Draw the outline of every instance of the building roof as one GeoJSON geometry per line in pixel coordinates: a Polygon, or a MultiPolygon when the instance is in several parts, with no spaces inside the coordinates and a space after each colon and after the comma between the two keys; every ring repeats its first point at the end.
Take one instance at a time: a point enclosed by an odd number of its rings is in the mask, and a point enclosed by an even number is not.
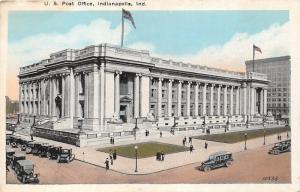
{"type": "MultiPolygon", "coordinates": [[[[291,60],[289,59],[291,58],[288,54],[287,56],[271,57],[272,58],[256,59],[254,60],[255,62],[255,64],[266,63],[274,62],[279,61],[291,60]]],[[[244,62],[246,63],[244,64],[248,65],[253,64],[253,60],[248,60],[244,62]]]]}

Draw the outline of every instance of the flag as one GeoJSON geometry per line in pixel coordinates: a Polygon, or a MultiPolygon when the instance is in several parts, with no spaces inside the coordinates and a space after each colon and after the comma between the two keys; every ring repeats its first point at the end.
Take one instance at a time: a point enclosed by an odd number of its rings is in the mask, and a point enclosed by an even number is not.
{"type": "Polygon", "coordinates": [[[256,51],[260,52],[262,55],[262,52],[260,48],[253,44],[253,50],[256,51]]]}
{"type": "Polygon", "coordinates": [[[130,21],[131,21],[132,24],[134,28],[136,28],[133,18],[130,12],[124,9],[122,9],[122,13],[123,17],[124,18],[130,21]]]}

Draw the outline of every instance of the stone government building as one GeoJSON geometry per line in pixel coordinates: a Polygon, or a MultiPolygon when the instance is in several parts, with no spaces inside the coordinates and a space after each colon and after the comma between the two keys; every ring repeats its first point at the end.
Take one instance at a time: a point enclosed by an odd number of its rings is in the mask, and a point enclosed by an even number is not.
{"type": "MultiPolygon", "coordinates": [[[[177,130],[190,128],[195,129],[201,128],[212,129],[224,128],[229,122],[231,127],[241,127],[247,125],[261,124],[263,117],[267,115],[267,92],[269,81],[266,75],[254,72],[244,73],[235,72],[202,66],[151,57],[148,51],[128,49],[108,44],[92,45],[80,50],[68,49],[51,54],[49,58],[28,66],[21,67],[19,75],[20,111],[21,122],[29,122],[36,116],[38,131],[43,129],[77,133],[81,121],[83,131],[87,134],[94,134],[94,139],[115,136],[131,135],[136,118],[140,128],[151,129],[162,128],[171,129],[175,121],[177,130]]],[[[272,117],[268,117],[268,123],[273,124],[272,117]]]]}

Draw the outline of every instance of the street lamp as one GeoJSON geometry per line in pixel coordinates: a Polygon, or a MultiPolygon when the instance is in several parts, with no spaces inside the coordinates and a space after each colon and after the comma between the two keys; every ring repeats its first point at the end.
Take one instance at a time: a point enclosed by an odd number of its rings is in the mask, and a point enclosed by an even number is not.
{"type": "Polygon", "coordinates": [[[20,113],[18,113],[17,116],[18,120],[17,118],[17,124],[20,124],[20,113]]]}
{"type": "Polygon", "coordinates": [[[247,117],[246,122],[246,128],[249,128],[249,122],[248,115],[245,117],[247,117]]]}
{"type": "Polygon", "coordinates": [[[263,119],[263,123],[264,133],[264,141],[263,145],[265,145],[265,140],[266,128],[265,130],[266,117],[264,115],[263,119]]]}
{"type": "Polygon", "coordinates": [[[136,163],[135,172],[138,172],[137,163],[137,154],[138,146],[136,144],[134,148],[135,149],[136,159],[136,163]]]}
{"type": "Polygon", "coordinates": [[[286,124],[287,132],[287,140],[289,137],[289,132],[288,134],[289,130],[288,131],[289,126],[287,125],[286,124]]]}
{"type": "Polygon", "coordinates": [[[83,122],[84,118],[78,118],[78,123],[79,133],[82,133],[83,122]]]}
{"type": "Polygon", "coordinates": [[[265,137],[266,131],[264,127],[264,141],[263,145],[265,145],[265,137]]]}
{"type": "Polygon", "coordinates": [[[244,134],[245,138],[245,143],[244,150],[247,150],[246,142],[247,140],[247,133],[244,134]]]}

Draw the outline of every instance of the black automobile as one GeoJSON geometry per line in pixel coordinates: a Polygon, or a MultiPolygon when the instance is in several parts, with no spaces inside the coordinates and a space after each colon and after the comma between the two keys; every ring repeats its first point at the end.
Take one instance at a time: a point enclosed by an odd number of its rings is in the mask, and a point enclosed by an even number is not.
{"type": "Polygon", "coordinates": [[[34,145],[38,142],[29,142],[26,147],[25,152],[26,150],[26,154],[31,154],[32,152],[33,147],[34,149],[34,145]]]}
{"type": "Polygon", "coordinates": [[[33,155],[39,155],[39,153],[40,149],[43,144],[41,143],[35,142],[32,147],[31,152],[33,155]]]}
{"type": "Polygon", "coordinates": [[[213,169],[219,168],[222,167],[227,167],[231,166],[232,162],[233,162],[232,153],[227,151],[220,151],[222,152],[217,152],[210,155],[208,160],[204,161],[199,168],[202,171],[207,172],[213,169]]]}
{"type": "Polygon", "coordinates": [[[62,147],[51,146],[48,150],[47,155],[48,159],[57,159],[59,155],[62,148],[62,147]]]}
{"type": "Polygon", "coordinates": [[[9,142],[12,147],[17,148],[21,138],[20,136],[12,135],[11,134],[9,142]]]}
{"type": "Polygon", "coordinates": [[[11,133],[6,133],[6,145],[10,145],[10,143],[12,135],[11,133]]]}
{"type": "Polygon", "coordinates": [[[62,162],[66,162],[68,163],[73,160],[74,160],[75,156],[76,155],[72,154],[72,149],[61,149],[59,154],[57,160],[58,163],[62,162]]]}
{"type": "Polygon", "coordinates": [[[45,143],[41,145],[38,153],[39,155],[39,157],[47,157],[47,154],[50,148],[53,147],[53,146],[46,143],[45,143]]]}
{"type": "Polygon", "coordinates": [[[33,161],[27,160],[19,160],[16,164],[15,171],[17,175],[17,177],[21,182],[25,184],[26,183],[39,183],[38,174],[34,174],[34,166],[32,162],[33,161]]]}
{"type": "Polygon", "coordinates": [[[277,155],[281,153],[288,152],[292,151],[291,150],[291,140],[284,140],[286,141],[282,141],[278,143],[276,143],[268,153],[271,154],[277,155]]]}
{"type": "Polygon", "coordinates": [[[25,138],[21,139],[20,138],[19,145],[21,149],[21,151],[26,151],[27,146],[31,143],[33,143],[33,141],[29,139],[25,138]]]}
{"type": "Polygon", "coordinates": [[[22,154],[14,154],[12,158],[11,167],[11,168],[15,170],[15,167],[17,163],[17,161],[21,160],[25,160],[26,158],[26,156],[22,154]]]}
{"type": "Polygon", "coordinates": [[[6,148],[6,166],[7,166],[11,165],[13,157],[14,153],[15,155],[15,150],[11,148],[7,147],[6,148]]]}

